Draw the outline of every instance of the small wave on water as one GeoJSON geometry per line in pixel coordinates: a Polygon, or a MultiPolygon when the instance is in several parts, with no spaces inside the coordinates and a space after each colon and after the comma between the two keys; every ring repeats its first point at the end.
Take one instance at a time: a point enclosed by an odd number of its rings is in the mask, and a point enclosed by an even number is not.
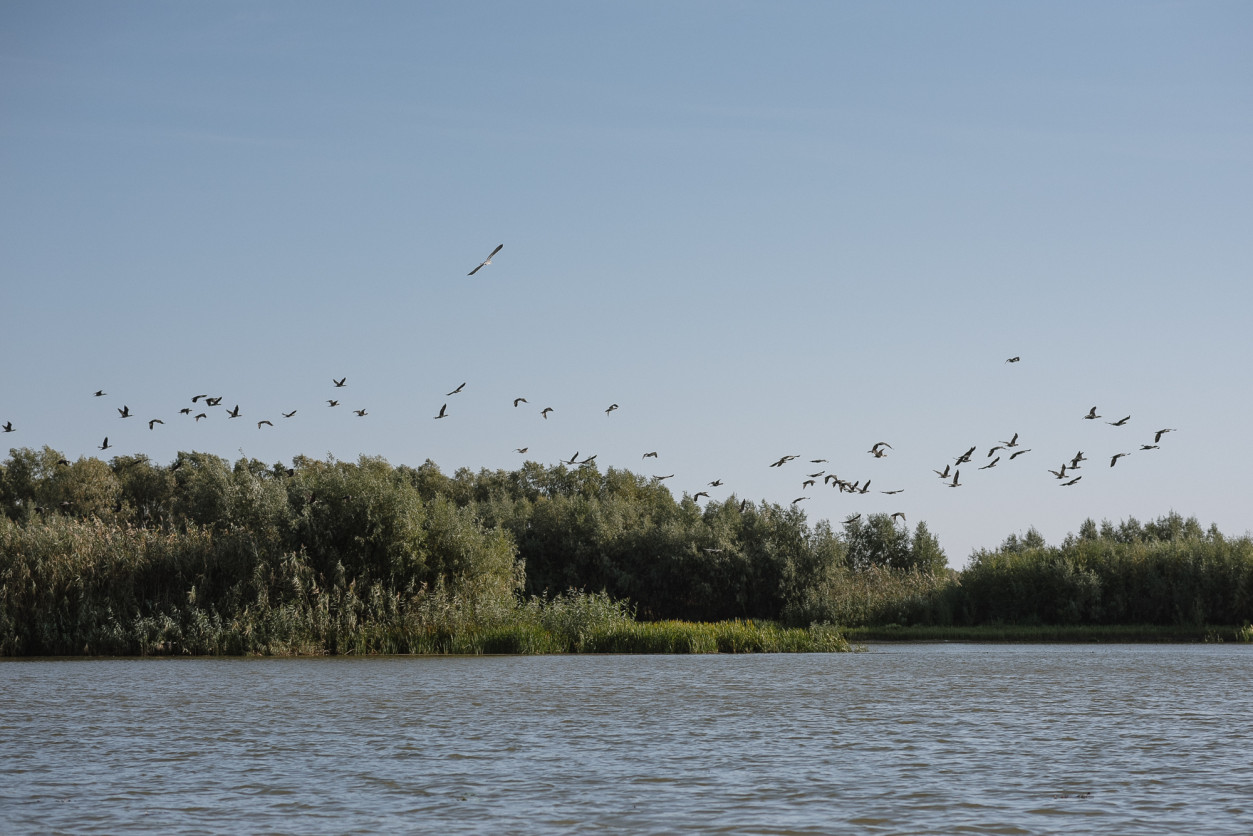
{"type": "Polygon", "coordinates": [[[1082,646],[878,645],[868,653],[714,656],[386,657],[378,658],[13,661],[0,663],[0,827],[4,833],[631,833],[824,834],[987,833],[1249,834],[1253,829],[1248,760],[1253,744],[1253,653],[1235,646],[1082,646]]]}

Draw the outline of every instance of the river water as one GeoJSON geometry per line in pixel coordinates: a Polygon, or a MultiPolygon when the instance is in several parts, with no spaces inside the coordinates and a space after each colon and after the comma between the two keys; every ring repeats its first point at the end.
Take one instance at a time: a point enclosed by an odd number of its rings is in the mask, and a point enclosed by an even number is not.
{"type": "Polygon", "coordinates": [[[11,661],[0,663],[0,831],[7,833],[380,833],[1073,834],[1253,834],[1253,647],[1226,645],[1009,646],[964,644],[879,645],[857,654],[669,656],[428,657],[11,661]]]}

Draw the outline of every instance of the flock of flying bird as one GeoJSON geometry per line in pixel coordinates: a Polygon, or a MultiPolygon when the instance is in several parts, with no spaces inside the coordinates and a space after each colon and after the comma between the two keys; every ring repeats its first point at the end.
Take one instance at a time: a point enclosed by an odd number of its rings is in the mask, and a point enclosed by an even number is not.
{"type": "MultiPolygon", "coordinates": [[[[1003,462],[1010,463],[1032,451],[1019,443],[1019,434],[1015,432],[1011,438],[990,446],[984,458],[986,464],[976,464],[974,458],[980,446],[974,445],[934,472],[945,486],[952,488],[962,487],[961,470],[964,464],[981,471],[994,469],[1003,462]]],[[[800,484],[803,491],[819,486],[834,488],[843,493],[864,495],[871,492],[872,478],[846,479],[824,468],[806,474],[800,484]]],[[[197,393],[177,412],[195,423],[210,417],[211,412],[222,406],[224,397],[197,393]]],[[[1077,472],[1089,458],[1080,450],[1073,456],[1047,471],[1064,487],[1074,486],[1084,478],[1077,472]]],[[[877,441],[865,452],[874,460],[886,458],[894,448],[889,442],[877,441]]],[[[571,457],[560,460],[563,465],[582,467],[594,465],[597,457],[594,453],[581,459],[577,450],[571,457]]],[[[1152,443],[1142,442],[1138,452],[1157,450],[1164,435],[1176,428],[1163,428],[1154,431],[1152,443]]],[[[466,275],[473,276],[489,264],[504,247],[499,244],[483,261],[466,275]]],[[[781,468],[802,457],[798,454],[787,454],[770,464],[769,468],[781,468]]],[[[331,394],[347,387],[348,378],[331,378],[331,394]]],[[[222,410],[228,419],[244,417],[239,404],[222,410]]],[[[1104,422],[1119,429],[1131,422],[1131,415],[1104,422]]],[[[136,417],[128,405],[124,404],[116,409],[120,419],[136,417]]],[[[1108,467],[1114,467],[1120,459],[1132,455],[1130,451],[1112,453],[1108,467]]],[[[437,420],[450,417],[446,399],[433,418],[437,420]]],[[[1103,419],[1094,405],[1082,419],[1094,421],[1103,419]]],[[[463,382],[443,396],[451,398],[463,392],[468,382],[463,382]]],[[[162,418],[148,418],[147,423],[149,431],[166,423],[162,418]]],[[[538,413],[546,421],[556,410],[547,405],[538,413]]],[[[275,425],[269,418],[255,421],[258,430],[275,425]]],[[[695,501],[710,497],[709,491],[699,490],[690,497],[695,501]]],[[[885,496],[903,493],[903,488],[874,491],[885,496]]],[[[513,408],[529,403],[526,397],[519,396],[512,399],[513,408]]],[[[11,420],[0,426],[4,433],[17,432],[11,420]]],[[[342,401],[331,396],[325,401],[329,408],[337,408],[342,401]]],[[[103,450],[113,449],[107,434],[97,449],[103,450]]],[[[807,460],[812,465],[827,465],[830,461],[824,457],[807,460]]],[[[657,450],[643,453],[641,460],[660,458],[657,450]]],[[[717,488],[724,484],[720,478],[706,482],[706,487],[717,488]]],[[[620,409],[616,402],[603,409],[607,416],[620,409]]],[[[293,419],[298,409],[280,413],[284,420],[293,419]]],[[[365,408],[351,410],[360,419],[369,414],[365,408]]],[[[790,502],[796,506],[810,496],[803,493],[790,502]]],[[[675,477],[671,474],[651,476],[660,482],[675,477]]],[[[891,514],[892,519],[905,521],[904,511],[891,514]]],[[[1007,358],[1006,363],[1015,364],[1021,362],[1021,356],[1007,358]]],[[[94,398],[106,397],[107,393],[102,389],[93,392],[94,398]]],[[[527,454],[529,447],[514,448],[516,454],[527,454]]],[[[845,519],[846,524],[859,518],[862,514],[855,514],[845,519]]],[[[741,504],[742,509],[748,504],[745,499],[741,504]]]]}

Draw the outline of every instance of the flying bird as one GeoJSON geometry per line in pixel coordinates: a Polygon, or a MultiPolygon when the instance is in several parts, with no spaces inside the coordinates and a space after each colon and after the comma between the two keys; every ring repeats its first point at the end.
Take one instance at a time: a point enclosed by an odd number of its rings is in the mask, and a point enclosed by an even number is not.
{"type": "Polygon", "coordinates": [[[206,397],[206,404],[210,406],[216,406],[220,404],[224,396],[218,396],[216,397],[206,397]]]}
{"type": "Polygon", "coordinates": [[[617,403],[613,403],[604,411],[607,415],[613,411],[618,409],[619,407],[617,403]]]}
{"type": "Polygon", "coordinates": [[[956,487],[960,486],[959,480],[960,470],[955,470],[953,476],[953,480],[946,486],[952,487],[956,487]]]}
{"type": "Polygon", "coordinates": [[[338,406],[340,402],[337,400],[332,399],[328,399],[327,403],[330,407],[334,407],[338,406]]]}
{"type": "Polygon", "coordinates": [[[161,419],[151,419],[148,423],[149,429],[152,430],[155,424],[165,424],[161,419]]]}
{"type": "Polygon", "coordinates": [[[541,411],[541,414],[544,419],[548,419],[548,414],[555,410],[551,407],[547,407],[541,411]]]}
{"type": "Polygon", "coordinates": [[[942,479],[948,479],[952,465],[946,465],[945,469],[941,472],[942,471],[932,471],[935,473],[942,479]]]}
{"type": "Polygon", "coordinates": [[[476,273],[483,267],[491,264],[494,257],[503,247],[503,244],[500,244],[490,253],[488,257],[471,271],[466,275],[472,276],[476,273]]]}
{"type": "Polygon", "coordinates": [[[716,487],[723,485],[723,481],[719,479],[716,479],[708,483],[709,486],[716,487]]]}
{"type": "Polygon", "coordinates": [[[1066,482],[1061,483],[1061,486],[1070,486],[1075,484],[1083,478],[1082,475],[1080,475],[1066,482]]]}
{"type": "Polygon", "coordinates": [[[338,379],[332,378],[335,387],[340,388],[344,387],[346,383],[346,376],[342,378],[338,379]]]}
{"type": "Polygon", "coordinates": [[[1160,449],[1159,445],[1153,444],[1152,445],[1148,444],[1141,444],[1141,451],[1149,450],[1160,449]]]}
{"type": "Polygon", "coordinates": [[[698,501],[702,497],[709,498],[709,492],[701,491],[692,496],[693,501],[698,501]]]}
{"type": "Polygon", "coordinates": [[[901,493],[905,489],[894,489],[896,490],[882,491],[880,492],[886,495],[893,495],[901,493]]]}
{"type": "Polygon", "coordinates": [[[191,413],[191,408],[185,407],[179,410],[179,414],[190,415],[191,413]]]}
{"type": "Polygon", "coordinates": [[[1158,430],[1155,434],[1154,441],[1155,445],[1160,442],[1162,435],[1169,432],[1176,431],[1173,429],[1168,429],[1170,428],[1158,430]]]}
{"type": "Polygon", "coordinates": [[[524,447],[522,448],[515,448],[515,452],[520,454],[524,454],[528,451],[529,447],[524,447]]]}
{"type": "Polygon", "coordinates": [[[461,392],[464,388],[466,384],[465,381],[452,391],[446,394],[446,396],[454,395],[461,392]]]}
{"type": "Polygon", "coordinates": [[[1130,453],[1119,453],[1113,455],[1110,462],[1110,467],[1113,467],[1116,463],[1118,459],[1130,455],[1130,453]]]}
{"type": "Polygon", "coordinates": [[[194,417],[197,422],[203,418],[207,418],[207,413],[202,412],[195,415],[194,417]]]}
{"type": "Polygon", "coordinates": [[[513,400],[513,405],[515,408],[521,403],[529,403],[525,397],[518,397],[513,400]]]}
{"type": "Polygon", "coordinates": [[[1018,446],[1019,433],[1016,432],[1013,436],[1010,441],[1001,441],[1000,443],[1006,447],[1011,448],[1018,446]]]}
{"type": "Polygon", "coordinates": [[[98,397],[105,396],[107,393],[102,390],[97,390],[94,394],[95,397],[98,397]]]}
{"type": "Polygon", "coordinates": [[[654,476],[653,478],[659,481],[671,478],[675,475],[673,474],[662,476],[654,476]]]}
{"type": "Polygon", "coordinates": [[[118,409],[120,417],[124,418],[128,417],[132,417],[132,413],[129,410],[128,406],[124,405],[124,407],[118,409]]]}
{"type": "Polygon", "coordinates": [[[272,422],[268,420],[262,420],[257,422],[257,426],[259,430],[263,425],[273,426],[272,422]]]}
{"type": "Polygon", "coordinates": [[[1031,452],[1031,448],[1027,448],[1022,450],[1014,452],[1010,457],[1011,462],[1015,458],[1028,452],[1031,452]]]}
{"type": "Polygon", "coordinates": [[[994,467],[1000,460],[999,456],[994,459],[988,464],[977,469],[990,469],[994,467]]]}
{"type": "Polygon", "coordinates": [[[788,462],[797,458],[797,455],[785,455],[777,461],[769,466],[772,467],[779,467],[788,462]]]}
{"type": "Polygon", "coordinates": [[[292,410],[291,412],[285,413],[281,413],[284,418],[289,418],[295,415],[297,411],[298,410],[292,410]]]}
{"type": "Polygon", "coordinates": [[[201,394],[199,395],[193,396],[192,401],[194,403],[198,402],[201,399],[207,399],[209,396],[206,394],[201,394]]]}
{"type": "Polygon", "coordinates": [[[1013,357],[1009,358],[1004,362],[1009,363],[1018,363],[1021,359],[1018,355],[1013,357]]]}
{"type": "Polygon", "coordinates": [[[1130,419],[1131,415],[1129,415],[1115,422],[1105,422],[1112,426],[1122,426],[1127,423],[1130,419]]]}
{"type": "Polygon", "coordinates": [[[805,497],[801,496],[803,497],[798,497],[793,500],[790,504],[795,505],[809,498],[805,497]]]}
{"type": "Polygon", "coordinates": [[[99,446],[99,449],[104,450],[110,447],[107,435],[103,441],[102,445],[99,446]]]}
{"type": "Polygon", "coordinates": [[[229,418],[233,418],[240,417],[240,409],[238,404],[233,409],[227,412],[229,418]]]}
{"type": "Polygon", "coordinates": [[[16,431],[11,421],[7,421],[3,427],[3,431],[7,433],[16,431]]]}
{"type": "Polygon", "coordinates": [[[1091,420],[1096,419],[1102,417],[1096,413],[1097,407],[1093,406],[1087,415],[1083,416],[1086,419],[1091,420]]]}
{"type": "Polygon", "coordinates": [[[445,403],[441,408],[438,414],[433,418],[440,419],[446,417],[446,412],[447,404],[445,403]]]}
{"type": "Polygon", "coordinates": [[[359,417],[363,417],[367,415],[366,409],[359,409],[357,410],[353,410],[354,414],[355,414],[359,417]]]}
{"type": "Polygon", "coordinates": [[[651,457],[656,458],[658,457],[658,453],[655,451],[651,452],[647,452],[642,455],[642,459],[651,457]]]}
{"type": "Polygon", "coordinates": [[[955,460],[955,464],[969,463],[972,455],[975,451],[976,447],[973,446],[955,460]]]}
{"type": "Polygon", "coordinates": [[[892,519],[900,518],[903,523],[907,522],[906,520],[906,516],[904,512],[896,512],[891,515],[892,519]]]}

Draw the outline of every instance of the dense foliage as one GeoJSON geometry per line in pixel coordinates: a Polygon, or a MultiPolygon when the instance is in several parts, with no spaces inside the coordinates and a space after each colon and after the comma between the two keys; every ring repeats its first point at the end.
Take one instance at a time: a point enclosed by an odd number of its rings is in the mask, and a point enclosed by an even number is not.
{"type": "Polygon", "coordinates": [[[1086,524],[1059,546],[1048,546],[1035,531],[974,555],[966,571],[954,574],[924,522],[911,529],[884,514],[849,519],[837,533],[826,521],[811,525],[797,508],[729,499],[701,506],[687,497],[676,500],[661,482],[619,470],[527,464],[517,470],[443,473],[431,461],[412,469],[365,456],[355,463],[298,458],[289,466],[183,452],[168,466],[137,456],[70,461],[47,447],[12,450],[0,470],[0,654],[324,652],[541,652],[599,649],[816,649],[840,644],[819,625],[1119,624],[1244,623],[1253,613],[1253,545],[1172,515],[1150,523],[1086,524]],[[679,629],[675,620],[713,625],[679,629]]]}

